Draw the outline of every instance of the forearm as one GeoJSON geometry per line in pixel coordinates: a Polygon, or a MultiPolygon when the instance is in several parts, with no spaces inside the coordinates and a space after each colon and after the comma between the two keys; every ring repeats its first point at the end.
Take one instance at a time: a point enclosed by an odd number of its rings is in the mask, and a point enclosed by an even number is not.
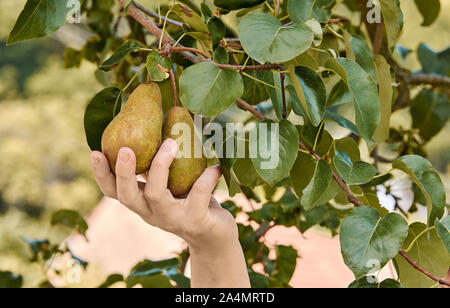
{"type": "Polygon", "coordinates": [[[250,288],[250,283],[244,256],[241,245],[237,239],[231,243],[222,247],[221,249],[215,250],[205,249],[200,246],[196,246],[190,245],[191,263],[191,286],[194,288],[250,288]]]}

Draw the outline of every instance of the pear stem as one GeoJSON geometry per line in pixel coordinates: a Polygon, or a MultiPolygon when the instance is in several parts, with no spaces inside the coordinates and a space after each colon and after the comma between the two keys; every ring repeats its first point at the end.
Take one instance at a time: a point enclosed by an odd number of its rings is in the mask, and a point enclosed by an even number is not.
{"type": "Polygon", "coordinates": [[[170,75],[172,86],[174,98],[174,106],[176,107],[178,104],[178,94],[177,90],[176,81],[173,69],[173,67],[170,71],[170,75]]]}

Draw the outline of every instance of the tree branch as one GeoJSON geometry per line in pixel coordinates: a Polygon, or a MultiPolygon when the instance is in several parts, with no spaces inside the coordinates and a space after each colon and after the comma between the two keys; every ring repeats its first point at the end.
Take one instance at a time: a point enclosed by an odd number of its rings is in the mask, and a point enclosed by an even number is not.
{"type": "Polygon", "coordinates": [[[286,101],[285,84],[285,73],[281,73],[280,75],[281,85],[282,96],[283,112],[282,117],[283,115],[283,119],[287,119],[287,112],[286,101]]]}
{"type": "Polygon", "coordinates": [[[173,92],[174,98],[174,106],[177,106],[178,104],[178,93],[177,89],[175,76],[174,74],[173,67],[170,71],[170,75],[173,92]]]}
{"type": "Polygon", "coordinates": [[[167,24],[170,24],[177,27],[183,27],[184,24],[181,22],[168,18],[167,18],[164,16],[159,15],[159,14],[148,9],[141,4],[135,1],[132,1],[133,5],[139,10],[145,14],[151,17],[160,19],[164,22],[165,20],[167,24]]]}
{"type": "Polygon", "coordinates": [[[441,278],[435,276],[424,269],[408,256],[404,250],[400,250],[399,253],[412,267],[421,272],[428,277],[433,280],[437,282],[442,285],[450,286],[450,282],[447,281],[441,278]]]}

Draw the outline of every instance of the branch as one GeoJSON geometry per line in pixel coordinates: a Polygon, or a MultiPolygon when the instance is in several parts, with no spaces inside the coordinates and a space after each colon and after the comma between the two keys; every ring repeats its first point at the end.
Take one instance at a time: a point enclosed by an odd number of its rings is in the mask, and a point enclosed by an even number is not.
{"type": "Polygon", "coordinates": [[[177,90],[176,81],[174,74],[173,67],[170,71],[170,75],[172,86],[174,98],[174,106],[177,106],[178,104],[178,94],[177,90]]]}
{"type": "Polygon", "coordinates": [[[280,75],[282,96],[283,112],[283,119],[287,119],[287,114],[286,101],[285,84],[285,73],[281,73],[280,75]]]}
{"type": "Polygon", "coordinates": [[[411,74],[405,79],[411,84],[417,85],[424,84],[429,84],[436,87],[443,87],[450,88],[450,78],[443,76],[435,74],[411,74]]]}
{"type": "Polygon", "coordinates": [[[409,264],[417,270],[421,272],[428,277],[433,280],[437,282],[442,285],[450,286],[450,282],[446,281],[443,279],[435,276],[424,269],[408,256],[404,250],[400,250],[399,253],[409,264]]]}
{"type": "Polygon", "coordinates": [[[175,25],[173,26],[179,27],[183,27],[184,24],[181,22],[168,18],[167,18],[164,16],[159,15],[159,14],[148,9],[141,4],[135,1],[132,1],[133,5],[139,10],[145,14],[151,17],[161,19],[164,23],[164,21],[168,24],[175,25]]]}

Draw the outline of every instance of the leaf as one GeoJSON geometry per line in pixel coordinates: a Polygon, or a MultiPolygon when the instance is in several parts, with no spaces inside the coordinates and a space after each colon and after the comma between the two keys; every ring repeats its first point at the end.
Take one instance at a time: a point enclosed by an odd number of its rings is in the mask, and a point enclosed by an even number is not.
{"type": "Polygon", "coordinates": [[[21,288],[23,283],[23,277],[20,275],[14,274],[10,272],[8,272],[0,271],[0,289],[11,288],[21,288]]]}
{"type": "Polygon", "coordinates": [[[266,1],[264,0],[244,0],[246,1],[238,0],[214,0],[214,3],[217,7],[222,8],[226,10],[232,11],[233,10],[238,10],[253,7],[262,3],[266,1]]]}
{"type": "Polygon", "coordinates": [[[353,133],[358,136],[360,136],[359,130],[358,129],[354,123],[328,108],[328,109],[325,110],[325,114],[323,118],[332,120],[342,127],[347,129],[351,131],[353,133]]]}
{"type": "Polygon", "coordinates": [[[351,283],[348,287],[349,288],[374,288],[378,289],[387,288],[402,288],[401,284],[397,281],[393,279],[389,278],[382,281],[383,282],[378,282],[378,281],[377,277],[373,276],[363,277],[351,283]]]}
{"type": "Polygon", "coordinates": [[[356,124],[361,135],[369,143],[378,126],[380,118],[380,100],[376,83],[373,80],[368,73],[363,70],[357,63],[345,58],[330,58],[326,63],[326,67],[332,70],[340,76],[346,83],[353,95],[354,106],[356,117],[356,124]]]}
{"type": "Polygon", "coordinates": [[[233,170],[236,177],[240,184],[247,187],[252,188],[264,184],[264,181],[257,172],[250,158],[237,158],[233,166],[233,170]]]}
{"type": "Polygon", "coordinates": [[[350,158],[353,163],[360,161],[360,154],[359,147],[356,141],[350,137],[346,137],[339,139],[335,140],[335,149],[344,151],[350,158]]]}
{"type": "Polygon", "coordinates": [[[437,233],[441,239],[450,255],[450,216],[446,216],[442,221],[442,222],[437,219],[435,220],[435,224],[437,233]]]}
{"type": "Polygon", "coordinates": [[[104,283],[103,283],[97,288],[108,288],[118,282],[122,282],[124,279],[124,277],[120,274],[111,274],[113,275],[109,275],[104,283]]]}
{"type": "Polygon", "coordinates": [[[423,89],[413,100],[411,104],[410,112],[412,116],[413,123],[413,127],[419,129],[420,134],[424,139],[425,141],[429,141],[433,137],[438,134],[445,125],[450,117],[450,105],[448,97],[443,93],[436,92],[431,89],[423,89]]]}
{"type": "Polygon", "coordinates": [[[418,48],[417,52],[419,60],[422,66],[422,70],[418,73],[437,74],[445,76],[450,76],[450,47],[443,50],[439,52],[433,51],[428,45],[421,43],[418,48]]]}
{"type": "MultiPolygon", "coordinates": [[[[408,235],[403,245],[403,249],[407,249],[413,240],[418,238],[414,243],[410,251],[407,252],[408,256],[421,267],[437,277],[444,277],[448,270],[450,262],[450,255],[437,235],[434,229],[425,232],[427,225],[417,222],[409,226],[408,235]],[[421,235],[417,238],[419,234],[421,235]]],[[[432,280],[411,266],[401,255],[396,255],[395,260],[398,268],[398,272],[400,281],[405,288],[429,288],[435,285],[437,283],[432,280]]]]}
{"type": "Polygon", "coordinates": [[[425,1],[421,0],[415,0],[415,3],[423,18],[422,26],[428,26],[434,23],[438,16],[440,11],[440,1],[438,0],[429,0],[425,1]]]}
{"type": "Polygon", "coordinates": [[[28,0],[18,18],[8,38],[7,45],[11,45],[18,42],[42,37],[46,36],[56,31],[65,24],[69,13],[72,11],[73,5],[70,0],[28,0]]]}
{"type": "Polygon", "coordinates": [[[195,12],[186,6],[180,4],[176,4],[172,9],[183,21],[186,24],[196,32],[209,33],[208,27],[207,26],[204,22],[200,15],[195,12]]]}
{"type": "Polygon", "coordinates": [[[399,214],[391,213],[382,218],[376,210],[368,207],[360,207],[354,209],[348,214],[343,219],[340,231],[340,236],[341,250],[345,264],[352,270],[357,280],[369,273],[375,264],[379,270],[391,259],[395,257],[400,249],[408,233],[408,226],[406,221],[399,214]]]}
{"type": "Polygon", "coordinates": [[[290,172],[290,176],[291,184],[293,190],[298,199],[301,199],[303,195],[303,191],[309,183],[314,175],[316,164],[315,160],[309,155],[303,152],[298,152],[297,158],[290,172]]]}
{"type": "Polygon", "coordinates": [[[304,22],[311,18],[315,19],[321,23],[326,23],[331,15],[329,10],[326,9],[335,1],[331,0],[288,0],[288,10],[290,18],[295,22],[304,22]]]}
{"type": "Polygon", "coordinates": [[[328,98],[327,105],[328,106],[338,105],[353,102],[353,98],[352,94],[347,85],[343,80],[341,80],[335,84],[332,89],[328,98]]]}
{"type": "Polygon", "coordinates": [[[296,267],[296,261],[298,257],[297,251],[294,247],[290,246],[285,246],[279,245],[275,247],[277,257],[275,261],[275,266],[274,270],[273,275],[282,285],[287,285],[291,279],[296,267]]]}
{"type": "Polygon", "coordinates": [[[377,81],[376,69],[375,69],[373,52],[372,51],[365,40],[361,37],[354,34],[350,34],[347,30],[344,33],[347,57],[352,60],[359,64],[361,68],[367,72],[371,76],[374,81],[377,81]]]}
{"type": "MultiPolygon", "coordinates": [[[[255,80],[244,75],[243,74],[244,88],[244,95],[241,97],[251,105],[256,105],[268,99],[269,97],[268,93],[270,88],[270,90],[277,91],[274,89],[269,87],[264,86],[261,82],[255,80]]],[[[257,79],[261,80],[265,77],[266,72],[255,71],[251,71],[247,73],[253,77],[257,79]]],[[[271,76],[275,77],[278,76],[271,72],[267,72],[271,76]]],[[[266,80],[263,81],[267,82],[266,80]]]]}
{"type": "Polygon", "coordinates": [[[179,266],[179,261],[176,257],[171,259],[169,259],[158,261],[145,260],[141,262],[134,266],[126,280],[127,286],[129,289],[137,284],[141,284],[145,288],[165,288],[163,287],[171,288],[172,286],[169,279],[165,273],[170,270],[179,266]]]}
{"type": "Polygon", "coordinates": [[[214,116],[224,111],[240,97],[244,91],[244,84],[241,75],[236,71],[229,69],[219,69],[214,64],[208,63],[200,63],[190,67],[183,72],[180,79],[180,99],[185,107],[194,113],[206,116],[214,116]]]}
{"type": "Polygon", "coordinates": [[[258,173],[268,184],[272,186],[286,177],[289,173],[296,159],[298,151],[298,142],[299,138],[297,128],[290,122],[284,119],[279,123],[274,123],[269,120],[259,122],[253,132],[258,138],[258,143],[250,144],[250,148],[255,150],[252,156],[252,150],[250,154],[253,165],[258,173]]]}
{"type": "Polygon", "coordinates": [[[428,225],[432,225],[436,218],[440,219],[444,213],[445,203],[445,189],[439,175],[433,170],[430,162],[421,156],[415,155],[406,155],[395,160],[392,165],[395,168],[401,170],[410,176],[411,180],[416,184],[425,197],[428,213],[428,225]]]}
{"type": "Polygon", "coordinates": [[[265,71],[263,74],[263,81],[268,84],[272,85],[273,87],[267,86],[269,85],[264,85],[266,92],[270,98],[276,115],[279,120],[283,119],[283,103],[282,96],[281,87],[281,78],[279,73],[270,71],[265,71]],[[273,88],[275,87],[280,89],[273,88]]]}
{"type": "Polygon", "coordinates": [[[377,169],[372,165],[366,162],[360,161],[353,163],[347,153],[341,150],[337,150],[335,154],[333,159],[333,163],[340,176],[344,179],[347,184],[352,185],[357,185],[364,184],[370,181],[377,173],[377,169]]]}
{"type": "Polygon", "coordinates": [[[364,196],[359,197],[363,204],[372,208],[376,209],[381,216],[384,217],[389,214],[389,211],[381,205],[378,198],[376,194],[370,193],[365,193],[364,196]]]}
{"type": "Polygon", "coordinates": [[[295,24],[291,26],[283,26],[279,20],[273,16],[262,12],[258,12],[244,17],[241,21],[239,27],[239,34],[244,51],[252,58],[262,63],[266,62],[273,63],[286,62],[305,52],[312,44],[314,37],[310,28],[303,24],[295,24]]]}
{"type": "Polygon", "coordinates": [[[385,142],[389,138],[390,126],[390,121],[392,110],[392,100],[394,92],[393,90],[392,83],[393,82],[390,71],[390,67],[384,57],[380,55],[375,55],[374,61],[379,82],[380,110],[380,121],[378,126],[374,134],[374,138],[379,144],[385,142]]]}
{"type": "Polygon", "coordinates": [[[220,43],[221,40],[225,37],[226,31],[226,27],[225,25],[220,18],[216,17],[211,17],[213,18],[210,18],[207,24],[208,29],[212,39],[213,44],[213,48],[217,47],[220,43]]]}
{"type": "Polygon", "coordinates": [[[86,237],[86,233],[88,226],[86,222],[82,216],[78,212],[70,210],[59,210],[52,214],[51,221],[51,226],[58,225],[62,225],[73,229],[85,237],[86,237]]]}
{"type": "Polygon", "coordinates": [[[149,74],[152,81],[157,82],[163,81],[169,77],[169,73],[172,68],[172,62],[170,58],[167,58],[160,55],[158,51],[152,50],[147,57],[147,70],[149,74]]]}
{"type": "MultiPolygon", "coordinates": [[[[299,66],[295,68],[295,74],[291,73],[293,72],[291,65],[289,68],[290,78],[294,85],[295,93],[290,93],[292,97],[294,95],[293,104],[298,104],[299,99],[302,105],[297,108],[305,108],[308,115],[308,118],[314,126],[318,126],[323,119],[326,105],[326,90],[323,82],[320,76],[314,71],[306,67],[299,66]],[[298,84],[300,84],[301,90],[299,90],[298,84]]],[[[296,108],[293,108],[295,113],[296,108]]]]}
{"type": "MultiPolygon", "coordinates": [[[[228,64],[229,62],[229,55],[227,51],[224,47],[218,46],[220,47],[215,48],[214,51],[214,61],[220,64],[228,64]]],[[[245,77],[244,79],[244,85],[245,83],[245,77]]],[[[254,74],[254,71],[253,72],[254,74]]],[[[244,94],[245,96],[245,93],[244,94]]]]}
{"type": "Polygon", "coordinates": [[[384,18],[384,22],[387,35],[388,45],[391,50],[394,48],[401,31],[402,25],[403,24],[402,17],[402,13],[400,7],[399,0],[380,0],[381,11],[384,18]]]}
{"type": "Polygon", "coordinates": [[[249,270],[249,276],[252,289],[253,288],[268,288],[269,286],[269,278],[265,275],[258,273],[254,272],[253,270],[249,270]]]}
{"type": "Polygon", "coordinates": [[[301,203],[306,211],[310,210],[316,205],[322,205],[317,203],[326,192],[332,180],[332,170],[329,164],[325,160],[321,160],[316,163],[313,177],[309,183],[303,191],[303,195],[301,203]]]}
{"type": "Polygon", "coordinates": [[[125,42],[114,52],[114,54],[99,66],[99,68],[105,71],[111,70],[113,66],[117,64],[130,53],[139,49],[143,47],[138,42],[134,40],[129,40],[125,42]]]}
{"type": "Polygon", "coordinates": [[[91,150],[101,151],[101,139],[104,131],[108,125],[119,112],[121,107],[121,90],[115,87],[111,87],[105,89],[100,92],[88,103],[84,116],[84,125],[87,142],[91,150]]]}

